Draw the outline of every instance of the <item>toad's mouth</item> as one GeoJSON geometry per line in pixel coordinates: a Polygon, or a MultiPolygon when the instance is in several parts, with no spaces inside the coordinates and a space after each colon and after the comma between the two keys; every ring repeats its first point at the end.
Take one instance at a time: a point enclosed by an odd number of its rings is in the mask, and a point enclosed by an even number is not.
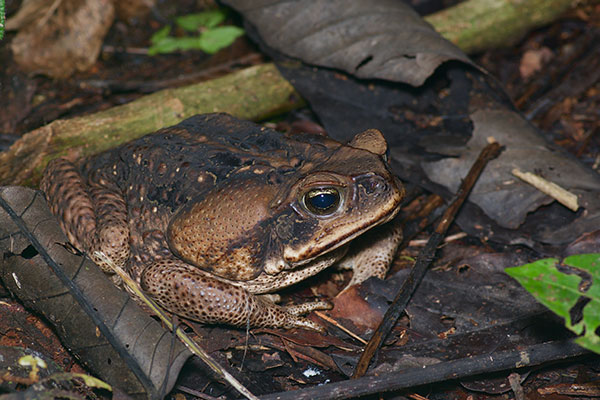
{"type": "Polygon", "coordinates": [[[325,254],[320,255],[310,262],[288,270],[283,271],[273,275],[265,273],[262,273],[254,279],[247,281],[228,281],[237,286],[241,286],[250,292],[256,294],[269,293],[274,292],[282,288],[295,284],[315,275],[340,260],[347,252],[349,246],[342,246],[325,254]]]}
{"type": "Polygon", "coordinates": [[[400,209],[400,200],[395,205],[385,210],[377,219],[378,223],[373,223],[372,219],[345,232],[337,232],[333,235],[326,231],[320,234],[327,238],[331,237],[331,239],[320,241],[317,239],[314,243],[297,248],[288,248],[284,250],[283,259],[293,268],[295,268],[311,262],[319,257],[329,253],[347,244],[371,229],[375,227],[386,223],[392,220],[398,213],[400,209]]]}

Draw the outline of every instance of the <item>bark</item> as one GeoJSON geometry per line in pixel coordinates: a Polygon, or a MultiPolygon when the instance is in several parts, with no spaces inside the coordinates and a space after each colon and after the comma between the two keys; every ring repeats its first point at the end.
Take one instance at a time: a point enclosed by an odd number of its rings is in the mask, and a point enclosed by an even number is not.
{"type": "Polygon", "coordinates": [[[524,1],[506,0],[468,0],[426,17],[425,20],[434,26],[439,33],[462,49],[466,53],[470,54],[493,48],[510,46],[522,38],[527,32],[549,23],[557,18],[568,9],[576,5],[577,0],[528,0],[524,1]]]}
{"type": "Polygon", "coordinates": [[[226,112],[243,119],[260,120],[302,106],[302,100],[290,83],[283,79],[273,64],[265,64],[245,69],[220,78],[180,88],[163,90],[122,105],[93,114],[55,121],[26,134],[5,152],[0,153],[0,185],[37,185],[42,172],[49,160],[61,156],[74,160],[100,152],[167,126],[173,125],[195,114],[215,112],[226,112]]]}

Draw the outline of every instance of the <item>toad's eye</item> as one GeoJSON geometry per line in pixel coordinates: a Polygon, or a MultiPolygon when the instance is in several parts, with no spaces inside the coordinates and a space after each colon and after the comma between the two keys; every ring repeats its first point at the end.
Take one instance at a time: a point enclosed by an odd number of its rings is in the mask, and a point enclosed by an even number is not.
{"type": "Polygon", "coordinates": [[[304,196],[303,199],[304,204],[309,211],[317,215],[329,215],[337,211],[340,203],[340,194],[338,190],[334,188],[320,188],[316,189],[309,190],[304,196]]]}

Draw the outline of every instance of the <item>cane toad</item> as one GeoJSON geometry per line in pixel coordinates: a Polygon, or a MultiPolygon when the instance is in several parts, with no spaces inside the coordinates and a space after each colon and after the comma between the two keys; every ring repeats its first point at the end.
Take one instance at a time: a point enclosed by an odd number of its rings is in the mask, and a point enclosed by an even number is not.
{"type": "Polygon", "coordinates": [[[285,307],[277,305],[261,294],[275,291],[311,276],[335,263],[355,270],[350,284],[359,283],[371,276],[383,278],[401,237],[400,230],[390,224],[373,229],[394,219],[403,195],[403,187],[390,172],[384,160],[387,144],[379,131],[369,130],[358,134],[346,145],[320,135],[283,134],[220,113],[196,116],[76,164],[61,158],[50,162],[40,185],[73,246],[85,252],[107,272],[109,268],[95,252],[100,250],[115,264],[123,267],[155,301],[171,312],[196,321],[226,323],[238,326],[301,327],[319,329],[318,325],[299,315],[327,305],[322,301],[285,307]],[[369,238],[357,249],[348,250],[348,244],[369,230],[369,238]]]}

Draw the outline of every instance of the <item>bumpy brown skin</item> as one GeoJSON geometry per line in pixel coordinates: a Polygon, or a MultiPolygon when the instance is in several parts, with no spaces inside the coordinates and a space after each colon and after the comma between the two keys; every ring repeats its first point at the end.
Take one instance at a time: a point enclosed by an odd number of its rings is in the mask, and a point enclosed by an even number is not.
{"type": "Polygon", "coordinates": [[[197,116],[92,158],[77,166],[63,158],[51,161],[40,184],[70,241],[78,248],[87,252],[105,271],[110,269],[93,253],[101,251],[138,281],[146,292],[165,308],[181,316],[200,321],[226,323],[238,326],[301,327],[316,329],[321,327],[298,315],[327,305],[323,301],[282,308],[256,293],[271,292],[307,278],[342,259],[341,265],[354,269],[353,285],[373,276],[383,277],[401,238],[400,229],[390,224],[379,227],[361,245],[361,250],[352,250],[344,260],[348,243],[368,230],[391,220],[397,212],[403,195],[403,188],[388,170],[383,158],[387,146],[381,134],[373,130],[358,134],[347,146],[319,135],[285,135],[220,113],[197,116]],[[319,212],[307,205],[308,191],[332,190],[340,196],[337,206],[319,212]]]}

